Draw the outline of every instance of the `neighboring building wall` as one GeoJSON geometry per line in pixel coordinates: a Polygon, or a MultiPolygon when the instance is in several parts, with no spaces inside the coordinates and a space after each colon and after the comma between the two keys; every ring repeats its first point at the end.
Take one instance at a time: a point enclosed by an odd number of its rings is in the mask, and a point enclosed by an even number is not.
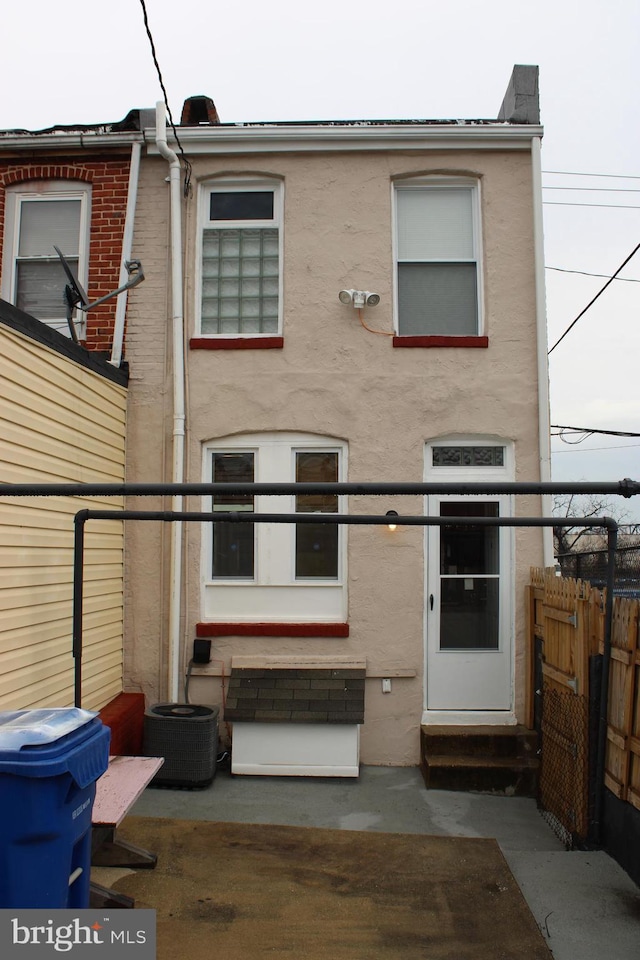
{"type": "MultiPolygon", "coordinates": [[[[499,149],[482,151],[348,152],[329,154],[193,157],[194,185],[216,175],[248,173],[284,179],[284,349],[188,350],[188,480],[201,481],[203,444],[238,433],[293,431],[340,438],[348,445],[348,481],[423,481],[425,443],[438,437],[487,436],[514,443],[515,480],[539,481],[536,343],[531,157],[527,150],[512,154],[499,149]],[[369,326],[392,332],[393,273],[391,192],[394,178],[430,173],[477,178],[481,181],[484,295],[488,349],[394,349],[391,338],[372,335],[361,327],[355,310],[338,302],[338,290],[352,287],[381,294],[381,305],[364,313],[369,326]]],[[[359,526],[348,531],[348,637],[224,636],[213,639],[212,657],[228,666],[233,655],[345,656],[367,660],[366,711],[362,734],[362,759],[365,763],[416,764],[418,757],[424,681],[424,533],[419,527],[388,529],[359,526]],[[382,695],[380,677],[394,676],[391,695],[382,695]]],[[[165,334],[170,301],[157,299],[168,271],[166,166],[155,158],[142,164],[135,249],[148,269],[146,286],[129,313],[139,335],[127,341],[133,370],[127,471],[129,481],[170,479],[171,381],[165,334]]],[[[130,578],[126,637],[126,675],[153,699],[165,699],[167,569],[161,562],[162,531],[137,534],[138,554],[127,570],[130,578]]],[[[541,532],[524,528],[515,532],[516,715],[523,715],[525,638],[523,596],[530,565],[542,561],[541,532]]],[[[203,619],[200,577],[202,532],[196,523],[185,527],[187,608],[184,626],[184,663],[188,662],[197,623],[203,619]]],[[[194,336],[197,203],[195,196],[185,204],[187,337],[194,336]]],[[[351,498],[349,512],[423,514],[421,498],[351,498]]],[[[219,679],[193,679],[191,702],[221,703],[219,679]]],[[[518,498],[513,510],[520,516],[540,514],[537,498],[518,498]]]]}
{"type": "MultiPolygon", "coordinates": [[[[130,158],[128,154],[101,159],[43,157],[34,162],[18,159],[0,159],[0,261],[1,265],[5,222],[5,204],[6,188],[35,181],[75,181],[91,185],[91,202],[88,295],[92,302],[118,289],[122,252],[122,245],[127,199],[130,158]]],[[[96,308],[87,315],[86,347],[91,350],[110,351],[112,346],[116,304],[115,298],[96,308]]]]}
{"type": "MultiPolygon", "coordinates": [[[[17,321],[10,326],[0,322],[0,428],[3,440],[0,461],[1,483],[116,482],[124,481],[125,445],[126,378],[115,372],[97,373],[98,359],[84,364],[72,357],[86,353],[55,332],[45,328],[39,341],[20,328],[22,317],[33,330],[44,326],[5,305],[2,312],[17,321]]],[[[1,498],[0,503],[0,609],[0,710],[52,706],[68,706],[74,703],[72,643],[72,608],[74,513],[89,506],[119,509],[122,498],[1,498]]],[[[85,567],[83,707],[97,710],[122,691],[123,595],[123,523],[115,521],[87,522],[85,567]]]]}

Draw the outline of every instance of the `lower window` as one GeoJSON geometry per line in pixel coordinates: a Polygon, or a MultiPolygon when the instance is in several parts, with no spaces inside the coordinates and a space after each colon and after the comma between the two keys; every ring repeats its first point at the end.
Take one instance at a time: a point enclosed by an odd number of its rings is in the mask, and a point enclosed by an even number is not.
{"type": "MultiPolygon", "coordinates": [[[[337,494],[315,492],[292,496],[265,496],[220,492],[210,498],[206,507],[214,515],[222,513],[296,513],[305,517],[304,523],[266,523],[213,521],[205,527],[203,559],[206,570],[204,584],[204,619],[245,622],[249,620],[274,621],[343,620],[346,608],[344,581],[344,529],[336,524],[314,522],[312,516],[340,513],[341,507],[337,494]]],[[[278,434],[274,435],[244,435],[206,446],[204,479],[218,483],[285,482],[334,483],[344,479],[346,452],[342,443],[306,434],[278,434]]]]}

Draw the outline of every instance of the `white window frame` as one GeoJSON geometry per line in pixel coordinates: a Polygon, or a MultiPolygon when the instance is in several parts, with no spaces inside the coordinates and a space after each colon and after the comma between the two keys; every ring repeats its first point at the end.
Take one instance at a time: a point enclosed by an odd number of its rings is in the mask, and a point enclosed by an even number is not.
{"type": "MultiPolygon", "coordinates": [[[[441,190],[467,188],[471,194],[473,251],[474,255],[473,261],[476,265],[477,319],[477,330],[470,336],[483,336],[485,328],[483,279],[483,259],[481,217],[481,197],[479,180],[466,177],[453,177],[428,176],[396,180],[392,184],[393,237],[392,242],[394,270],[393,274],[394,296],[394,328],[396,336],[452,336],[469,336],[458,334],[450,334],[446,331],[430,331],[423,334],[400,334],[398,267],[399,260],[398,221],[398,206],[397,199],[399,191],[421,191],[427,189],[437,189],[441,190]]],[[[444,259],[442,261],[434,260],[426,261],[431,263],[450,262],[444,259]]]]}
{"type": "Polygon", "coordinates": [[[208,181],[201,185],[199,198],[198,227],[196,250],[196,336],[209,339],[261,338],[282,335],[283,315],[283,234],[284,184],[281,180],[274,178],[221,178],[208,181]],[[242,332],[216,333],[204,332],[202,328],[203,243],[204,230],[208,228],[264,228],[267,224],[278,229],[278,252],[279,264],[278,287],[278,326],[276,332],[242,332]],[[227,192],[274,192],[273,220],[218,220],[214,221],[210,219],[210,197],[212,193],[227,192]]]}
{"type": "MultiPolygon", "coordinates": [[[[88,283],[91,195],[91,184],[74,181],[46,181],[33,181],[8,187],[6,191],[4,240],[1,292],[3,299],[15,304],[17,275],[16,267],[19,247],[22,202],[29,201],[54,202],[61,200],[80,200],[80,216],[78,262],[78,281],[86,289],[88,283]]],[[[59,316],[37,318],[65,335],[70,336],[63,299],[59,316]]],[[[79,339],[84,339],[86,335],[86,316],[78,311],[76,318],[76,328],[79,339]]]]}
{"type": "MultiPolygon", "coordinates": [[[[346,528],[340,524],[338,546],[338,577],[329,579],[295,578],[296,524],[255,523],[254,578],[233,580],[212,579],[212,526],[207,523],[202,526],[201,576],[202,592],[202,619],[229,622],[345,622],[347,607],[347,545],[346,528]]],[[[212,454],[216,452],[244,452],[254,454],[254,481],[266,483],[291,482],[295,480],[296,452],[338,452],[338,480],[342,481],[348,476],[348,444],[336,438],[304,433],[280,433],[248,434],[219,438],[203,445],[203,482],[211,482],[212,454]]],[[[255,511],[265,513],[295,513],[295,495],[287,496],[255,496],[255,511]]],[[[338,500],[338,513],[346,512],[346,497],[338,500]]],[[[212,508],[211,497],[204,497],[203,510],[209,512],[212,508]]]]}

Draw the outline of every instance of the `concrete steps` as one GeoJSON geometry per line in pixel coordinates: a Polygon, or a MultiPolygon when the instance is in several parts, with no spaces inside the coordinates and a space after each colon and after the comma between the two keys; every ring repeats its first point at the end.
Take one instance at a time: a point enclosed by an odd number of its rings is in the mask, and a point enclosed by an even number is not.
{"type": "Polygon", "coordinates": [[[426,725],[421,728],[421,767],[427,788],[495,793],[507,795],[536,796],[537,776],[539,763],[537,755],[537,733],[520,726],[460,726],[426,725]]]}

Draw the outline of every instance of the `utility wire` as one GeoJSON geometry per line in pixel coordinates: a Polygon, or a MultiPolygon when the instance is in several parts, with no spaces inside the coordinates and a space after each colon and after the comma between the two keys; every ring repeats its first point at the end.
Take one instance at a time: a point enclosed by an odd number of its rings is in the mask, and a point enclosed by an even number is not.
{"type": "Polygon", "coordinates": [[[542,174],[562,175],[571,176],[590,177],[594,177],[614,179],[625,179],[640,180],[640,175],[617,175],[597,173],[582,173],[563,171],[543,170],[542,174]]]}
{"type": "MultiPolygon", "coordinates": [[[[610,279],[609,274],[601,274],[565,268],[560,268],[549,266],[545,266],[545,269],[560,272],[595,277],[599,278],[610,279]]],[[[616,282],[633,282],[640,283],[640,279],[634,278],[628,278],[616,277],[616,282]]]]}
{"type": "Polygon", "coordinates": [[[602,188],[586,186],[588,187],[552,185],[542,187],[545,190],[580,191],[603,192],[625,192],[640,193],[640,188],[600,187],[602,188]]]}
{"type": "Polygon", "coordinates": [[[543,201],[543,205],[558,205],[569,206],[592,207],[600,207],[614,209],[640,209],[640,206],[636,205],[616,204],[581,203],[577,202],[559,201],[543,201]]]}
{"type": "MultiPolygon", "coordinates": [[[[621,449],[626,450],[640,447],[640,444],[629,444],[627,445],[615,445],[604,447],[591,447],[578,450],[566,450],[558,449],[552,450],[552,454],[555,455],[573,453],[583,453],[602,452],[621,449]]],[[[569,443],[570,446],[576,446],[576,443],[569,443]]]]}
{"type": "Polygon", "coordinates": [[[636,432],[609,430],[597,428],[585,428],[573,426],[557,425],[551,425],[551,429],[581,433],[592,434],[599,434],[626,437],[640,437],[640,433],[636,432]]]}
{"type": "Polygon", "coordinates": [[[153,38],[149,24],[145,0],[140,0],[142,9],[145,28],[150,45],[153,61],[155,66],[163,96],[170,124],[177,144],[179,148],[185,171],[184,186],[184,196],[188,198],[191,191],[191,184],[192,166],[185,153],[178,135],[169,104],[168,97],[157,56],[153,38]]]}
{"type": "Polygon", "coordinates": [[[553,351],[566,336],[579,320],[588,310],[602,294],[632,258],[640,248],[640,242],[625,259],[615,272],[581,312],[578,315],[561,336],[548,351],[549,355],[553,351]]]}

